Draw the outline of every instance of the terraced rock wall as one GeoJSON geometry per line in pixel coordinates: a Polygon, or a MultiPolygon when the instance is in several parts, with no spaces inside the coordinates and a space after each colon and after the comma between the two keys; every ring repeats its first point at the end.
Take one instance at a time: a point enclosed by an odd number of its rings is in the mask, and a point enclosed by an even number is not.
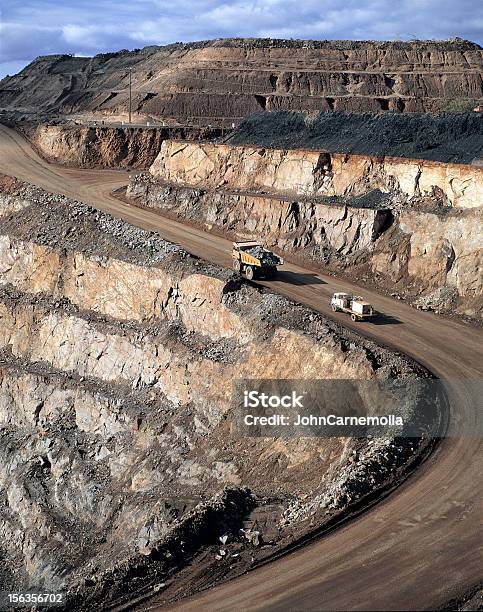
{"type": "Polygon", "coordinates": [[[482,51],[479,45],[466,41],[422,41],[400,42],[348,41],[297,41],[266,39],[221,39],[160,47],[151,46],[138,51],[101,54],[91,58],[80,58],[62,55],[40,57],[15,76],[7,77],[0,83],[0,108],[16,109],[22,112],[38,112],[69,114],[89,114],[104,117],[126,115],[128,106],[128,68],[132,68],[133,90],[133,111],[139,116],[171,118],[180,122],[229,123],[255,111],[264,110],[316,111],[321,110],[435,112],[463,104],[470,110],[483,97],[482,78],[482,51]]]}
{"type": "Polygon", "coordinates": [[[317,151],[265,149],[221,144],[165,141],[157,158],[150,169],[151,176],[133,177],[127,195],[140,204],[201,224],[209,230],[214,228],[233,238],[261,239],[271,246],[295,257],[309,259],[336,273],[343,273],[357,280],[371,282],[384,291],[396,293],[417,306],[451,314],[456,313],[478,319],[482,316],[483,290],[481,274],[483,214],[483,170],[475,166],[393,158],[373,158],[360,155],[329,154],[317,151]]]}
{"type": "Polygon", "coordinates": [[[74,607],[138,592],[171,578],[201,548],[212,551],[210,572],[223,572],[216,557],[220,536],[228,533],[242,572],[258,552],[238,531],[261,508],[268,526],[261,537],[278,543],[291,540],[391,479],[419,449],[417,444],[387,439],[365,446],[364,441],[341,439],[292,439],[243,438],[234,431],[230,405],[232,380],[242,377],[383,379],[428,376],[425,371],[407,360],[345,331],[307,309],[234,280],[229,273],[192,257],[151,233],[142,231],[87,207],[4,177],[0,187],[0,489],[1,577],[7,586],[30,585],[67,591],[74,607]],[[367,479],[367,461],[378,463],[377,476],[367,479]]]}

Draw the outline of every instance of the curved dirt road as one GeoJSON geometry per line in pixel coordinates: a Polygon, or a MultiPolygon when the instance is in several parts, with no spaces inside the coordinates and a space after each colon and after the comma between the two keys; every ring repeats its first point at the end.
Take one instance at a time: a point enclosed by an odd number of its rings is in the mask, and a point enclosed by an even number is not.
{"type": "MultiPolygon", "coordinates": [[[[480,582],[482,562],[481,507],[482,440],[476,437],[445,439],[427,461],[396,491],[369,511],[314,543],[239,578],[176,604],[176,609],[191,610],[410,610],[433,609],[480,582]]],[[[416,310],[398,301],[364,290],[364,296],[389,317],[384,324],[353,324],[346,315],[333,315],[327,303],[334,290],[355,290],[355,285],[287,264],[279,280],[268,283],[273,289],[297,301],[302,302],[381,343],[392,346],[416,359],[446,381],[453,419],[474,420],[482,400],[471,381],[483,380],[483,331],[416,310]]],[[[145,228],[157,230],[162,236],[185,247],[188,251],[221,265],[231,265],[230,242],[119,201],[109,193],[114,188],[127,183],[127,174],[122,172],[66,169],[44,162],[17,133],[0,125],[0,171],[33,183],[52,192],[63,193],[145,228]]]]}

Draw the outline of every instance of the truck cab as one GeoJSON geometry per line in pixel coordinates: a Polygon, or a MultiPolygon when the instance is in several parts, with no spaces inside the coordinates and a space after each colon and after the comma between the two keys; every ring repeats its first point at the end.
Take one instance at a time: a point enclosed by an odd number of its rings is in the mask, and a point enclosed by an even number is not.
{"type": "Polygon", "coordinates": [[[347,293],[334,293],[331,301],[332,309],[334,312],[338,310],[342,310],[350,307],[350,303],[352,299],[352,295],[347,293]]]}

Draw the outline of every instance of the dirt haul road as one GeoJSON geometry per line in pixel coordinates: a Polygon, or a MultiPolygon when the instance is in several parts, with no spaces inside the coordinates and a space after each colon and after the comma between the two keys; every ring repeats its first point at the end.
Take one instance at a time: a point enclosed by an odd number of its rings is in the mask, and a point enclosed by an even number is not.
{"type": "MultiPolygon", "coordinates": [[[[410,610],[433,609],[477,584],[481,580],[482,540],[480,528],[481,506],[482,440],[476,436],[445,439],[427,461],[394,493],[365,513],[312,544],[234,580],[175,604],[176,608],[187,610],[291,610],[295,609],[356,610],[410,610]]],[[[346,315],[335,315],[330,311],[329,298],[335,290],[362,291],[351,284],[321,274],[316,277],[308,271],[293,265],[286,265],[280,279],[266,284],[273,290],[305,304],[374,339],[410,355],[446,381],[453,419],[472,420],[481,401],[470,381],[483,379],[483,331],[416,310],[398,301],[364,290],[363,295],[380,311],[390,316],[384,324],[352,323],[346,315]]],[[[143,228],[156,230],[165,238],[181,245],[194,254],[221,265],[231,265],[230,242],[119,201],[110,194],[110,190],[127,183],[127,175],[121,172],[64,169],[44,162],[18,134],[2,126],[0,130],[0,171],[30,182],[50,191],[76,198],[143,228]]]]}

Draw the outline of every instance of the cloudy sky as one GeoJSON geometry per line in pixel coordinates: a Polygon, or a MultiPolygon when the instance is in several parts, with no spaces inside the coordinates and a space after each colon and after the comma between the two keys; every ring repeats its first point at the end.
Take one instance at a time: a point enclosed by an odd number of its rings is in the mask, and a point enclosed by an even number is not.
{"type": "Polygon", "coordinates": [[[457,35],[483,44],[483,2],[477,0],[120,0],[0,0],[0,77],[17,72],[38,55],[54,53],[71,53],[89,56],[101,52],[179,41],[188,41],[221,37],[263,37],[329,39],[390,39],[431,38],[442,39],[457,35]]]}

